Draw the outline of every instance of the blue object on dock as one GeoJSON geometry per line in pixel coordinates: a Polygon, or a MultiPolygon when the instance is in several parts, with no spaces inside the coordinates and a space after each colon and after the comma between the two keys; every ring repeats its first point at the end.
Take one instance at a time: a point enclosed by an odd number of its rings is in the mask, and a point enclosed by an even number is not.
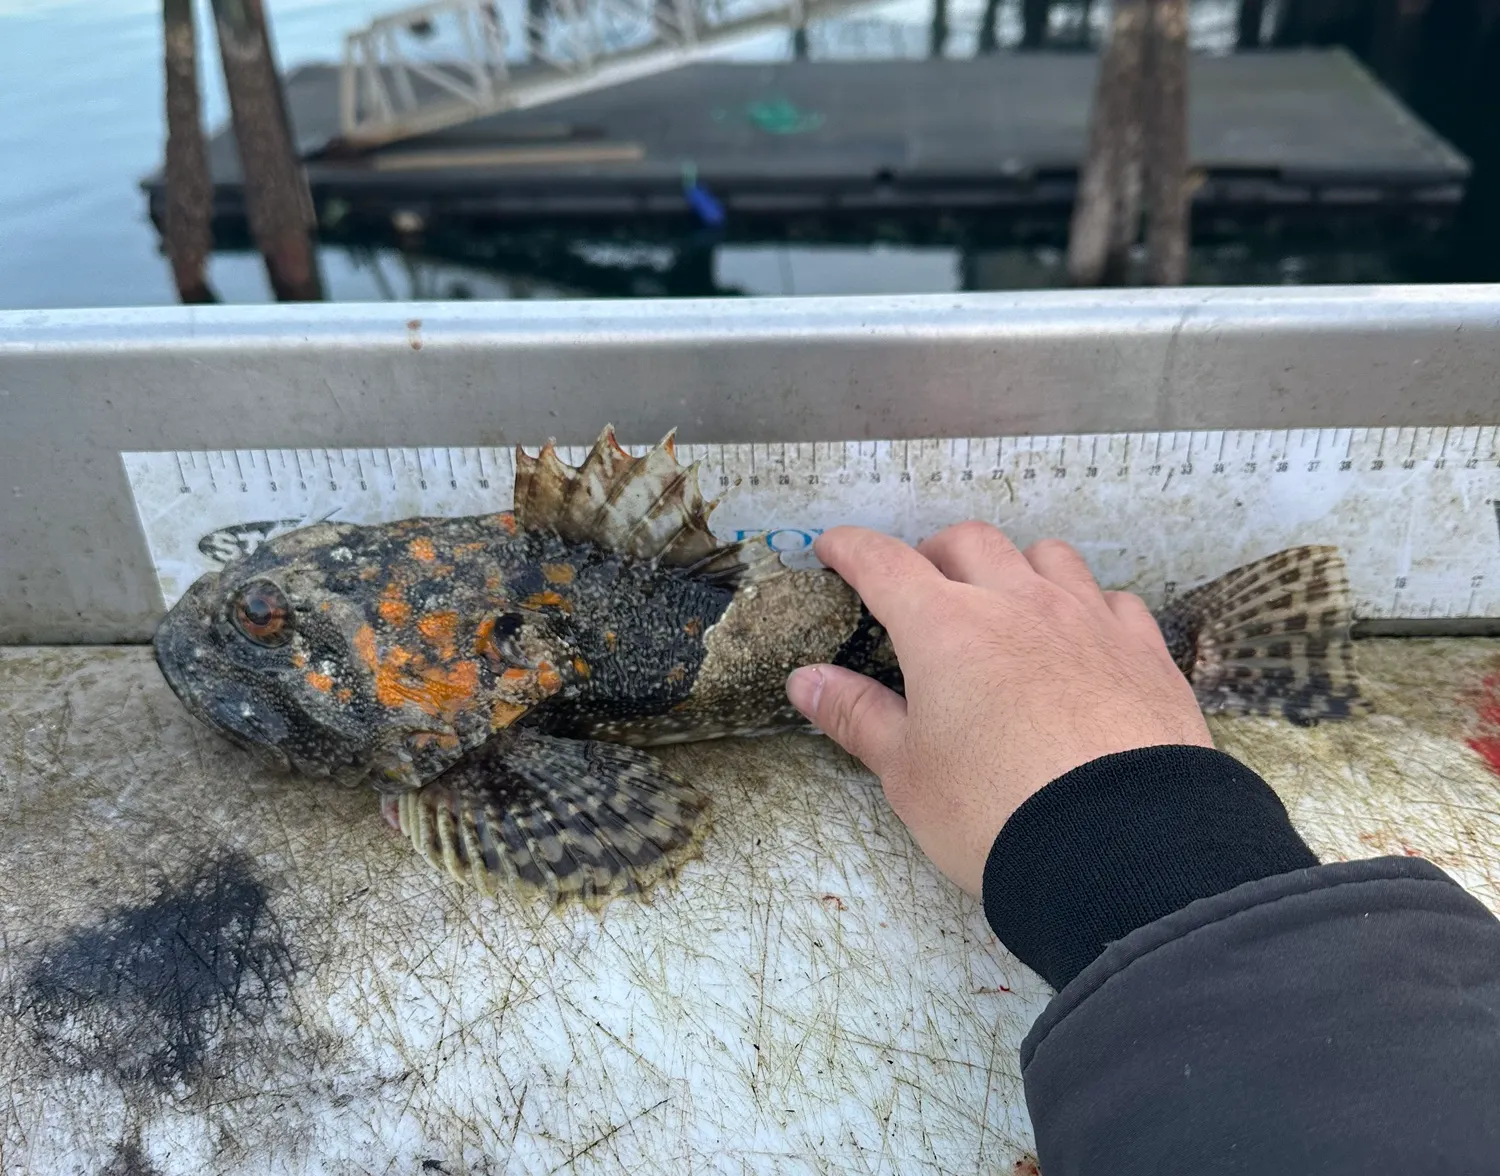
{"type": "Polygon", "coordinates": [[[723,226],[727,218],[723,206],[712,194],[709,190],[698,181],[696,165],[688,164],[683,167],[682,183],[684,195],[691,207],[705,225],[716,228],[723,226]]]}

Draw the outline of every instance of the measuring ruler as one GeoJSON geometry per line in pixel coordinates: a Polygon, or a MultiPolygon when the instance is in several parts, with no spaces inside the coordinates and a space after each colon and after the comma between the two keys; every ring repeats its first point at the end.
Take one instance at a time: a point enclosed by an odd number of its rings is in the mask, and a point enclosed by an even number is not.
{"type": "MultiPolygon", "coordinates": [[[[1358,617],[1395,631],[1441,630],[1443,620],[1500,619],[1500,427],[1163,432],[877,441],[678,445],[679,461],[698,462],[704,495],[723,500],[713,516],[714,532],[728,541],[759,532],[794,565],[814,563],[809,547],[822,529],[856,523],[915,541],[951,523],[977,517],[997,524],[1022,546],[1049,535],[1068,540],[1085,556],[1103,586],[1134,591],[1155,607],[1178,591],[1280,548],[1307,543],[1336,545],[1347,562],[1358,617]]],[[[510,448],[464,447],[129,452],[122,456],[164,597],[170,606],[195,579],[277,533],[323,519],[368,523],[422,515],[467,515],[510,507],[515,463],[510,448]]],[[[587,447],[564,447],[559,454],[576,466],[587,447]]]]}

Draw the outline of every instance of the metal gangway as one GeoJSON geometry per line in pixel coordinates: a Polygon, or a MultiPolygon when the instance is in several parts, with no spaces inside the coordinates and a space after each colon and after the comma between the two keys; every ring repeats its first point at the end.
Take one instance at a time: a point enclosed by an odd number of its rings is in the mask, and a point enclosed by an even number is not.
{"type": "Polygon", "coordinates": [[[375,147],[504,111],[531,108],[687,65],[757,33],[802,30],[808,23],[868,5],[872,0],[511,0],[509,13],[493,0],[436,0],[379,17],[347,36],[340,77],[340,118],[342,141],[353,147],[375,147]]]}

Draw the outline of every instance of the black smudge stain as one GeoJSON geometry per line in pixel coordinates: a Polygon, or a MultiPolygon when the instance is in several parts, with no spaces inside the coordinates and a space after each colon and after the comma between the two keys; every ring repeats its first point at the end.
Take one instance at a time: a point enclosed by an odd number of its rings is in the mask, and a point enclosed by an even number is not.
{"type": "Polygon", "coordinates": [[[24,984],[26,1012],[38,1045],[55,1063],[67,1069],[109,1075],[121,1084],[165,1093],[214,1075],[230,1064],[235,1047],[287,996],[292,976],[291,956],[269,907],[267,889],[240,855],[222,855],[201,860],[180,881],[161,880],[154,901],[109,912],[92,925],[77,929],[44,951],[29,969],[24,984]]]}
{"type": "Polygon", "coordinates": [[[140,1145],[138,1138],[129,1138],[117,1146],[110,1162],[102,1171],[100,1176],[162,1176],[161,1171],[149,1162],[140,1145]]]}

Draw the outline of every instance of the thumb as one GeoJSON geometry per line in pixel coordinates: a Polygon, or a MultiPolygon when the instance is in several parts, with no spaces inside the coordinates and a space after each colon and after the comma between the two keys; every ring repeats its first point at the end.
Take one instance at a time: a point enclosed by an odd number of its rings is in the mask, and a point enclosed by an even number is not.
{"type": "Polygon", "coordinates": [[[828,665],[800,667],[789,676],[786,687],[789,700],[798,710],[846,751],[858,758],[876,775],[884,776],[901,741],[906,717],[906,702],[901,696],[873,679],[845,668],[828,665]]]}

